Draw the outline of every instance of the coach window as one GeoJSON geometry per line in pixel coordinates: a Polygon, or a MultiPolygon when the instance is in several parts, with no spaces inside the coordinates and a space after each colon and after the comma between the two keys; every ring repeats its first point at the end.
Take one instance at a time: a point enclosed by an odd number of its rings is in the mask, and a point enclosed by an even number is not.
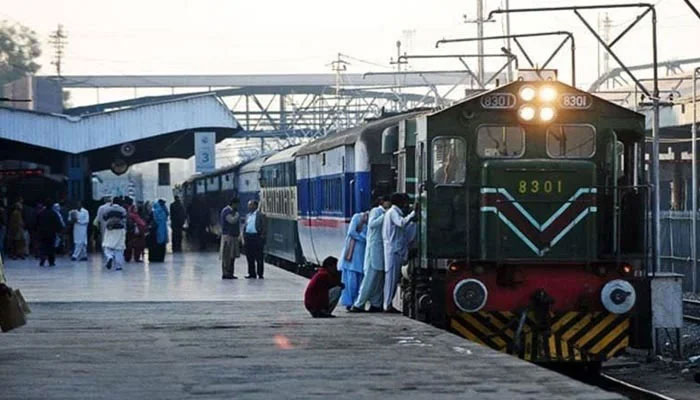
{"type": "Polygon", "coordinates": [[[525,148],[525,132],[521,127],[513,126],[497,126],[480,126],[477,130],[477,144],[476,149],[479,157],[486,158],[519,158],[524,154],[525,148]]]}
{"type": "Polygon", "coordinates": [[[463,139],[456,137],[438,137],[433,140],[432,145],[432,172],[433,183],[437,185],[460,185],[464,183],[466,174],[466,145],[463,139]]]}
{"type": "Polygon", "coordinates": [[[595,138],[596,134],[594,127],[587,125],[552,125],[547,129],[546,138],[546,142],[547,154],[553,158],[589,158],[594,155],[596,142],[595,138]]]}

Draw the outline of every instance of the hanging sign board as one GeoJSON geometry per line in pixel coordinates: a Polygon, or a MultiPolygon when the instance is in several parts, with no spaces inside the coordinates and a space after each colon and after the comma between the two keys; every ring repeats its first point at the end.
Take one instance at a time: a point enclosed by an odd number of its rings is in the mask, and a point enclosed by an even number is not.
{"type": "Polygon", "coordinates": [[[215,132],[195,132],[195,168],[196,172],[209,172],[215,170],[215,132]]]}

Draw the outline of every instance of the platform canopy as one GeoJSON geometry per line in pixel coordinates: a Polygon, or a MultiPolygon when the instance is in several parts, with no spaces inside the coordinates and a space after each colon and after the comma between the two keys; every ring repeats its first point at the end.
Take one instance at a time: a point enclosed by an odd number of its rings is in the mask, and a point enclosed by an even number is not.
{"type": "Polygon", "coordinates": [[[187,158],[194,154],[193,132],[198,131],[215,131],[217,142],[232,136],[242,129],[235,117],[218,96],[210,94],[200,95],[113,109],[77,116],[45,113],[0,107],[0,159],[15,159],[52,164],[49,160],[60,154],[86,155],[93,170],[107,169],[115,158],[125,156],[120,154],[123,144],[131,144],[133,151],[126,161],[130,164],[168,157],[187,158]]]}

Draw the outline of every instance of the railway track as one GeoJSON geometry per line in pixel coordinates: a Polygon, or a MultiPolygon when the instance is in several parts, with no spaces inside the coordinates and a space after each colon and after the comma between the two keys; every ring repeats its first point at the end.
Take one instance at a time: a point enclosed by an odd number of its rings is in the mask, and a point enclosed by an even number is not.
{"type": "Polygon", "coordinates": [[[614,392],[625,396],[632,400],[674,400],[673,398],[629,383],[605,374],[601,373],[596,379],[593,384],[605,390],[614,392]]]}
{"type": "Polygon", "coordinates": [[[683,299],[683,311],[684,315],[683,316],[684,320],[691,322],[698,323],[700,324],[700,300],[683,299]]]}

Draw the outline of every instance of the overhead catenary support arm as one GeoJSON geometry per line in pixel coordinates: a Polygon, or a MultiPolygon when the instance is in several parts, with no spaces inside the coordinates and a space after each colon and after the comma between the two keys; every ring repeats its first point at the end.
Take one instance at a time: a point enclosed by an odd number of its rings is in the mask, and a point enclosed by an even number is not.
{"type": "Polygon", "coordinates": [[[689,1],[691,0],[684,0],[685,3],[690,7],[692,12],[699,18],[700,18],[700,11],[689,1]]]}
{"type": "MultiPolygon", "coordinates": [[[[575,42],[573,33],[568,31],[554,31],[550,32],[543,32],[520,34],[494,36],[479,38],[468,38],[442,39],[437,41],[435,47],[437,48],[442,44],[477,41],[512,39],[523,55],[531,68],[535,69],[536,73],[541,77],[539,70],[545,67],[539,68],[538,69],[533,61],[518,39],[519,38],[550,36],[559,36],[563,35],[571,41],[571,61],[572,69],[571,82],[572,86],[576,87],[575,42]]],[[[559,51],[566,41],[565,39],[564,41],[553,53],[549,58],[545,65],[549,63],[559,51]]],[[[509,51],[504,54],[513,55],[509,51]]]]}

